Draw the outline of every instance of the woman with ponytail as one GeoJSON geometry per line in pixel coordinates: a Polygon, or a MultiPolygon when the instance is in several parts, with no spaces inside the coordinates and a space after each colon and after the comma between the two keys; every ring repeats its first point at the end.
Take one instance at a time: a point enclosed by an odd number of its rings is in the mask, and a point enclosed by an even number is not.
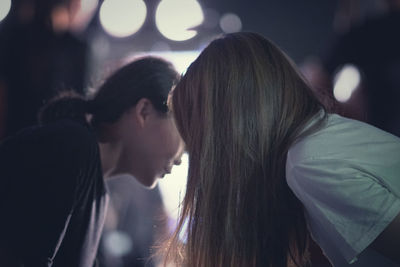
{"type": "Polygon", "coordinates": [[[400,139],[364,123],[342,117],[328,112],[315,96],[294,65],[282,51],[267,39],[255,33],[232,33],[212,41],[192,64],[173,91],[172,108],[178,129],[185,143],[189,156],[189,170],[187,186],[177,230],[168,244],[166,263],[173,261],[179,266],[198,267],[263,267],[310,266],[309,252],[310,236],[317,242],[333,266],[399,266],[400,232],[400,139]]]}
{"type": "Polygon", "coordinates": [[[153,187],[157,179],[169,172],[174,164],[179,164],[182,151],[182,143],[171,114],[166,103],[171,88],[176,84],[178,76],[171,64],[161,59],[152,57],[143,57],[124,66],[111,75],[90,99],[69,92],[63,93],[45,105],[39,116],[40,126],[28,128],[5,140],[0,146],[0,210],[2,214],[0,222],[0,266],[52,266],[89,267],[93,266],[103,225],[108,198],[103,178],[122,173],[130,174],[146,187],[153,187]]]}

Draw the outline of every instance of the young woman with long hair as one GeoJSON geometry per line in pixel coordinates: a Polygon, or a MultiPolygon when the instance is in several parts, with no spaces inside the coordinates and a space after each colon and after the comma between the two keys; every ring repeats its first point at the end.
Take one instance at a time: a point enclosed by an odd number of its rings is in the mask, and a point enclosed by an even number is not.
{"type": "MultiPolygon", "coordinates": [[[[232,33],[212,41],[192,64],[173,91],[172,106],[178,129],[185,143],[189,156],[189,171],[186,191],[176,232],[169,242],[166,261],[172,260],[180,265],[194,267],[232,266],[257,266],[278,267],[310,265],[308,250],[310,234],[321,247],[334,266],[345,266],[359,257],[358,263],[362,265],[362,258],[371,258],[367,249],[373,248],[392,258],[385,243],[373,240],[380,234],[379,240],[394,228],[399,229],[400,193],[400,140],[395,137],[366,124],[329,113],[315,96],[290,59],[270,41],[255,33],[232,33]],[[180,242],[183,234],[185,241],[180,242]]],[[[400,241],[392,238],[391,243],[398,246],[400,241]]]]}
{"type": "Polygon", "coordinates": [[[168,173],[174,164],[179,164],[182,147],[182,142],[166,103],[170,91],[178,79],[178,75],[169,62],[153,57],[144,57],[133,61],[114,72],[99,88],[94,97],[86,98],[76,94],[64,93],[46,104],[40,114],[40,125],[25,129],[14,136],[10,137],[0,144],[0,208],[2,215],[0,222],[0,266],[64,266],[89,267],[93,266],[104,221],[108,197],[103,179],[118,174],[130,174],[146,187],[153,187],[158,178],[168,173]]]}

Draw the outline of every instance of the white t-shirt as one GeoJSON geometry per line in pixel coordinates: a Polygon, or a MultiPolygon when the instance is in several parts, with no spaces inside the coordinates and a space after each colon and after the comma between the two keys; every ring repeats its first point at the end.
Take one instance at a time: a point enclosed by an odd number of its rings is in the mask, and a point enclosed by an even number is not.
{"type": "Polygon", "coordinates": [[[371,249],[367,248],[376,238],[400,212],[400,138],[385,132],[370,125],[333,114],[329,114],[326,123],[321,129],[314,133],[301,139],[290,148],[287,158],[286,173],[288,185],[303,204],[306,210],[306,219],[313,238],[320,246],[329,260],[335,266],[342,267],[346,266],[379,267],[399,266],[371,249]]]}

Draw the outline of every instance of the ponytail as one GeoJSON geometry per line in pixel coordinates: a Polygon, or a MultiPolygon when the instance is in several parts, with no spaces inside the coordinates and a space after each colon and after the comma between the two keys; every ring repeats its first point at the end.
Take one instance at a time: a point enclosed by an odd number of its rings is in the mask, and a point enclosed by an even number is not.
{"type": "Polygon", "coordinates": [[[73,91],[69,91],[63,92],[51,100],[40,110],[38,119],[40,124],[45,124],[57,121],[61,119],[71,119],[92,127],[96,132],[102,123],[115,123],[122,115],[126,111],[137,103],[140,99],[145,98],[149,99],[157,110],[162,114],[167,114],[169,110],[167,104],[168,95],[172,87],[177,83],[179,76],[171,63],[160,58],[147,56],[135,60],[118,69],[109,77],[105,81],[98,89],[91,100],[88,100],[83,96],[73,91]],[[87,118],[87,114],[91,114],[90,123],[87,118]]]}
{"type": "Polygon", "coordinates": [[[55,97],[51,99],[48,103],[43,106],[39,112],[38,117],[39,124],[46,124],[54,122],[59,120],[66,119],[70,119],[79,122],[83,124],[88,125],[87,116],[90,112],[91,101],[88,100],[83,96],[73,91],[64,91],[55,97]]]}

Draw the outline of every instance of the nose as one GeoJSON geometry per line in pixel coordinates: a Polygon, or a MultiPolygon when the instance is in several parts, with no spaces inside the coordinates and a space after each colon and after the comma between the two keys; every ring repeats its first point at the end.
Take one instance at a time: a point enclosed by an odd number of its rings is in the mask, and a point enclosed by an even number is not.
{"type": "Polygon", "coordinates": [[[183,141],[181,140],[178,151],[174,159],[174,165],[180,165],[182,162],[181,158],[185,151],[185,145],[183,141]]]}

